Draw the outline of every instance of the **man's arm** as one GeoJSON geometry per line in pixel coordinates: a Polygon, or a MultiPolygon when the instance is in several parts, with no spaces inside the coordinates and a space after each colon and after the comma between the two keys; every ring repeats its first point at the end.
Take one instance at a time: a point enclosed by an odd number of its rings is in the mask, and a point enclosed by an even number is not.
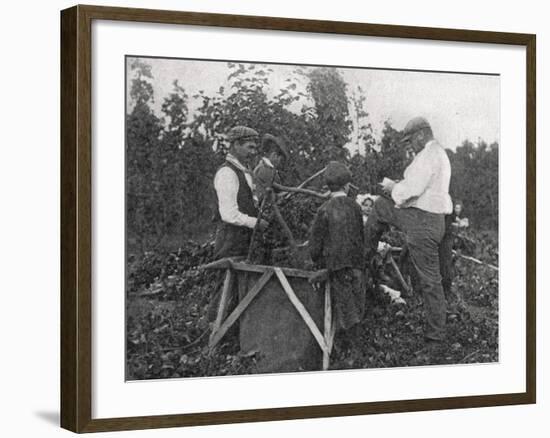
{"type": "Polygon", "coordinates": [[[426,150],[423,150],[410,165],[406,170],[406,175],[403,180],[395,184],[390,194],[398,207],[422,195],[426,189],[434,171],[434,163],[430,153],[426,150]]]}
{"type": "Polygon", "coordinates": [[[237,176],[234,171],[227,167],[223,167],[216,174],[214,182],[214,186],[217,194],[219,211],[222,221],[231,224],[239,226],[244,226],[250,228],[254,228],[258,219],[250,216],[239,211],[237,200],[237,196],[239,188],[239,181],[237,176]]]}

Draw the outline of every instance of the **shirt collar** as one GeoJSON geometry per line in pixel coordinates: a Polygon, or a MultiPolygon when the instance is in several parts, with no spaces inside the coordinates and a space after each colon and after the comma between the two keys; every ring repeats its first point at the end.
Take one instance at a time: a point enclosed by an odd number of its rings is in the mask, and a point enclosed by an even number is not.
{"type": "Polygon", "coordinates": [[[232,164],[240,170],[244,172],[249,172],[249,171],[236,157],[229,153],[226,156],[226,161],[232,164]]]}
{"type": "Polygon", "coordinates": [[[415,160],[416,160],[418,156],[424,153],[435,140],[436,139],[432,139],[427,142],[419,152],[415,153],[413,152],[412,160],[410,160],[409,165],[415,160]]]}
{"type": "Polygon", "coordinates": [[[423,150],[427,148],[432,145],[433,142],[434,144],[435,140],[436,139],[432,139],[428,141],[425,145],[423,149],[423,150]]]}

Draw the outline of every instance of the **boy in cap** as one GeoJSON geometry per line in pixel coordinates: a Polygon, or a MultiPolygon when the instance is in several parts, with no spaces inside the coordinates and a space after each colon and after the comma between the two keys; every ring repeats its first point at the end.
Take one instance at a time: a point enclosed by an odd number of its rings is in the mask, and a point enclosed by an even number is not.
{"type": "Polygon", "coordinates": [[[348,168],[340,162],[332,161],[328,165],[324,173],[325,181],[330,191],[330,198],[319,209],[312,225],[309,242],[309,248],[312,259],[318,266],[329,270],[332,291],[333,313],[337,336],[341,337],[347,331],[362,320],[365,306],[365,297],[363,287],[364,251],[364,240],[362,214],[361,209],[357,203],[347,196],[352,176],[348,168]]]}
{"type": "Polygon", "coordinates": [[[283,167],[290,157],[288,150],[283,140],[279,137],[269,134],[265,134],[262,139],[262,148],[264,155],[254,170],[253,174],[258,198],[261,201],[265,195],[265,190],[272,187],[277,191],[281,186],[281,179],[278,171],[283,167]]]}
{"type": "MultiPolygon", "coordinates": [[[[272,190],[277,193],[282,187],[279,171],[289,159],[289,154],[285,144],[281,138],[267,133],[262,137],[262,150],[264,154],[253,173],[255,190],[260,206],[260,215],[265,218],[269,218],[270,223],[275,213],[276,205],[273,205],[274,197],[268,198],[268,193],[272,190]]],[[[271,227],[260,237],[261,243],[260,248],[254,255],[259,263],[266,264],[272,264],[272,254],[276,238],[275,230],[271,227]]]]}

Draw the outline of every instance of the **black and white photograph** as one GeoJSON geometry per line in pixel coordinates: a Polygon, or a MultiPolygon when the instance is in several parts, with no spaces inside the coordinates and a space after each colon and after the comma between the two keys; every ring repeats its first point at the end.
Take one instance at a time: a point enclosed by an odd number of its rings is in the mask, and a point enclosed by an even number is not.
{"type": "Polygon", "coordinates": [[[550,28],[544,3],[531,0],[520,3],[465,1],[455,6],[433,0],[381,2],[334,2],[186,0],[8,2],[3,21],[4,155],[0,163],[4,205],[2,228],[4,312],[2,319],[2,436],[51,438],[96,433],[105,438],[143,437],[228,438],[335,437],[362,434],[385,438],[491,438],[544,437],[550,409],[550,380],[540,378],[550,361],[550,325],[545,314],[545,285],[549,287],[550,206],[544,195],[547,182],[550,92],[543,79],[550,76],[550,28]]]}
{"type": "Polygon", "coordinates": [[[406,70],[324,65],[271,64],[246,60],[188,59],[127,55],[125,73],[125,267],[126,381],[219,376],[457,365],[499,363],[499,205],[500,75],[495,73],[406,70]]]}

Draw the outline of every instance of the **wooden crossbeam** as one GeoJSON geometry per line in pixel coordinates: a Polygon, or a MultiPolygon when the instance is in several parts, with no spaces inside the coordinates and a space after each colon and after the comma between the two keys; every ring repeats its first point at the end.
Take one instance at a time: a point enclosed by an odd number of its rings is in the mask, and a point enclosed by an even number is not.
{"type": "Polygon", "coordinates": [[[288,297],[310,330],[323,352],[330,354],[327,344],[323,336],[307,310],[296,295],[280,267],[275,267],[274,271],[288,297]]]}
{"type": "Polygon", "coordinates": [[[219,270],[231,268],[233,263],[244,261],[245,257],[241,256],[235,256],[233,257],[228,257],[217,260],[204,265],[201,265],[197,268],[201,269],[219,270]]]}
{"type": "Polygon", "coordinates": [[[273,272],[272,270],[267,270],[254,285],[229,316],[221,325],[217,331],[213,333],[209,343],[209,348],[212,350],[215,346],[223,337],[229,328],[237,321],[240,316],[262,289],[272,276],[273,272]]]}
{"type": "Polygon", "coordinates": [[[199,266],[200,269],[227,269],[231,267],[231,260],[228,258],[221,258],[223,259],[216,260],[207,264],[199,266]]]}
{"type": "Polygon", "coordinates": [[[271,270],[276,269],[280,269],[284,274],[292,277],[296,277],[309,279],[319,275],[323,275],[326,270],[313,271],[309,271],[300,269],[281,267],[275,267],[267,265],[261,265],[249,264],[242,262],[232,262],[232,268],[237,271],[245,271],[258,273],[262,273],[271,270]]]}

